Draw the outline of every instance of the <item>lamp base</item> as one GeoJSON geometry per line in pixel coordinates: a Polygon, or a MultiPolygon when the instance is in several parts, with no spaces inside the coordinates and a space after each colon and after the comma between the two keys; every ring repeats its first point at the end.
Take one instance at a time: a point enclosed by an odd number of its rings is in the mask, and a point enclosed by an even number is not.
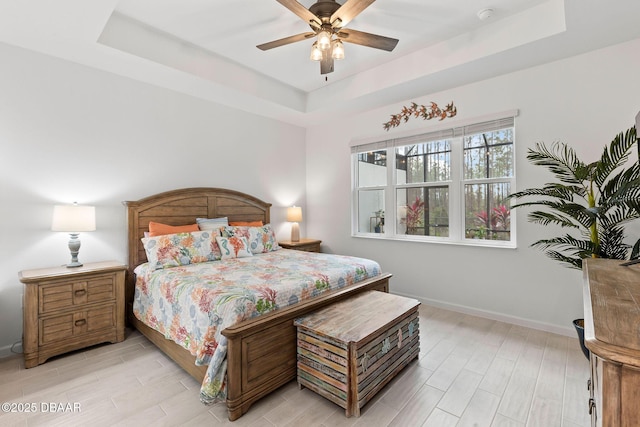
{"type": "Polygon", "coordinates": [[[294,242],[299,242],[300,240],[299,225],[297,222],[293,222],[291,228],[291,241],[294,242]]]}
{"type": "Polygon", "coordinates": [[[78,237],[78,233],[70,233],[70,239],[68,245],[71,255],[71,262],[65,266],[68,268],[72,268],[81,267],[83,264],[78,261],[78,257],[79,251],[81,244],[81,242],[78,237]]]}
{"type": "Polygon", "coordinates": [[[71,262],[71,263],[64,265],[68,268],[74,268],[83,266],[83,264],[79,262],[71,262]]]}

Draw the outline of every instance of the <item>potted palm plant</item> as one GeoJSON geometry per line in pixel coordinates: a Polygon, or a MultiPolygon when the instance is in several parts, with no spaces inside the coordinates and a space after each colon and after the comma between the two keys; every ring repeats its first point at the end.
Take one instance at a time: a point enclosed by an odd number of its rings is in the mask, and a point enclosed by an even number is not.
{"type": "MultiPolygon", "coordinates": [[[[528,221],[545,226],[554,225],[569,229],[568,233],[556,237],[540,239],[531,245],[542,250],[551,258],[571,268],[582,269],[582,259],[589,257],[620,259],[638,259],[640,250],[640,239],[632,246],[625,241],[625,224],[640,217],[640,162],[635,162],[624,168],[635,144],[640,155],[640,149],[636,140],[636,128],[632,127],[625,132],[618,134],[610,144],[604,148],[599,160],[588,164],[579,159],[574,149],[563,143],[555,143],[549,148],[543,143],[536,144],[535,148],[528,150],[527,159],[535,165],[545,167],[557,178],[558,182],[548,183],[539,188],[530,188],[511,194],[508,198],[525,199],[511,207],[535,206],[541,209],[528,213],[528,221]]],[[[579,323],[583,319],[576,319],[574,325],[578,331],[583,351],[589,357],[580,335],[579,323]]]]}

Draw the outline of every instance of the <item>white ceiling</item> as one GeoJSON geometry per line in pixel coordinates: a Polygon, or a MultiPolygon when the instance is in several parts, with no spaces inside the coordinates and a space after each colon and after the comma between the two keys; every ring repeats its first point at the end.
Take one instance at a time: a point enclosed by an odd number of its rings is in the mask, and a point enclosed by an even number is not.
{"type": "MultiPolygon", "coordinates": [[[[319,64],[308,60],[313,40],[308,40],[266,51],[257,50],[256,45],[292,35],[311,31],[309,25],[275,0],[120,0],[115,11],[121,14],[275,79],[306,92],[321,88],[327,84],[320,72],[319,64]]],[[[400,39],[399,45],[392,53],[352,44],[345,45],[347,60],[335,63],[335,72],[328,75],[329,84],[333,82],[459,35],[544,2],[546,0],[486,0],[496,12],[491,20],[481,21],[476,15],[485,0],[430,1],[426,0],[377,0],[345,27],[400,39]]],[[[298,0],[308,9],[316,0],[298,0]]]]}
{"type": "MultiPolygon", "coordinates": [[[[359,111],[409,99],[640,37],[640,0],[377,0],[345,27],[400,39],[395,51],[389,52],[345,43],[346,59],[335,62],[335,72],[321,77],[318,63],[308,60],[312,39],[266,51],[257,50],[256,45],[310,30],[305,22],[274,0],[55,0],[0,0],[0,41],[65,59],[230,106],[303,126],[319,123],[332,115],[359,111]],[[478,11],[486,8],[494,9],[492,18],[482,21],[476,16],[478,11]]],[[[306,8],[315,0],[299,0],[306,8]]]]}

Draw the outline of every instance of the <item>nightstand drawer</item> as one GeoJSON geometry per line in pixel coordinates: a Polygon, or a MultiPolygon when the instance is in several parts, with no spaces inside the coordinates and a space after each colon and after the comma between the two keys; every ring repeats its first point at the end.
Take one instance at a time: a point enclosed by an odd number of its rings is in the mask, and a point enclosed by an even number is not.
{"type": "Polygon", "coordinates": [[[303,238],[296,242],[290,241],[279,241],[278,243],[282,248],[310,252],[321,252],[321,240],[303,238]]]}
{"type": "Polygon", "coordinates": [[[85,304],[115,300],[115,286],[113,274],[104,274],[106,275],[97,276],[84,280],[72,282],[64,281],[53,282],[39,286],[39,313],[44,314],[54,312],[68,308],[73,308],[85,304]]]}
{"type": "Polygon", "coordinates": [[[39,324],[39,345],[44,345],[78,337],[82,335],[106,329],[115,329],[116,325],[116,303],[109,305],[102,305],[95,307],[62,315],[48,317],[40,319],[39,324]]]}
{"type": "Polygon", "coordinates": [[[314,252],[320,252],[320,244],[316,244],[318,245],[302,246],[301,246],[295,249],[299,251],[314,252]]]}
{"type": "Polygon", "coordinates": [[[23,351],[25,367],[30,368],[45,362],[48,358],[71,351],[106,342],[122,342],[125,337],[125,303],[124,299],[126,266],[116,261],[103,261],[72,268],[64,266],[38,269],[24,270],[19,273],[20,281],[24,284],[23,337],[23,351]]]}

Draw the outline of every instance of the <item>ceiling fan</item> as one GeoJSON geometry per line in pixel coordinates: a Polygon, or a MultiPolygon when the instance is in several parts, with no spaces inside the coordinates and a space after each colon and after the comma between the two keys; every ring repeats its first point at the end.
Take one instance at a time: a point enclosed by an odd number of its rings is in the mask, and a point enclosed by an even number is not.
{"type": "Polygon", "coordinates": [[[296,0],[276,0],[281,4],[308,23],[313,31],[287,37],[256,46],[263,51],[300,41],[309,39],[317,36],[317,40],[312,44],[311,59],[320,62],[321,74],[326,74],[334,71],[334,60],[344,59],[344,48],[342,41],[388,51],[392,51],[398,43],[397,39],[387,37],[355,30],[342,28],[376,0],[348,0],[342,5],[333,0],[319,0],[308,9],[296,0]]]}

